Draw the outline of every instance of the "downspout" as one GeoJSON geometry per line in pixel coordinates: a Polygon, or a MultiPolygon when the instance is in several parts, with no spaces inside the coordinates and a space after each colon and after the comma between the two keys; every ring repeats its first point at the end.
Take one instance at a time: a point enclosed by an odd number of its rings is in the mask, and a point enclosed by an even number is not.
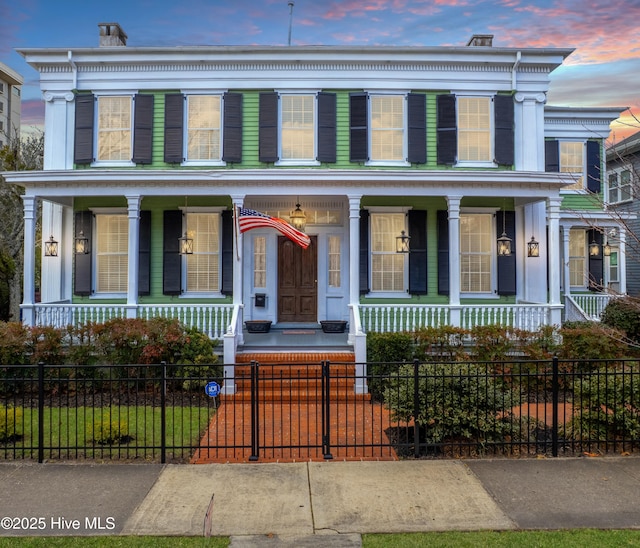
{"type": "Polygon", "coordinates": [[[72,52],[70,49],[68,52],[68,61],[72,68],[73,72],[73,83],[72,90],[78,89],[77,88],[77,66],[75,62],[72,57],[72,52]]]}
{"type": "Polygon", "coordinates": [[[516,52],[516,59],[512,68],[512,90],[516,92],[517,79],[516,75],[518,67],[521,61],[521,51],[516,52]]]}

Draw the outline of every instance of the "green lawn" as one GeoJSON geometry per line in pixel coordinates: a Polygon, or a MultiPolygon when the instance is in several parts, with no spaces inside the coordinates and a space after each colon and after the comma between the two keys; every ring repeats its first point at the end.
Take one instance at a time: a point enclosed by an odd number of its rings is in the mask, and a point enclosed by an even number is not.
{"type": "MultiPolygon", "coordinates": [[[[141,406],[81,407],[48,407],[44,409],[44,459],[110,458],[126,460],[131,459],[159,460],[161,440],[161,409],[157,407],[141,406]]],[[[166,407],[166,435],[167,459],[188,459],[191,447],[196,447],[207,427],[215,410],[198,406],[166,407]]],[[[22,436],[12,443],[0,444],[0,459],[38,458],[37,409],[25,408],[17,432],[22,436]]]]}

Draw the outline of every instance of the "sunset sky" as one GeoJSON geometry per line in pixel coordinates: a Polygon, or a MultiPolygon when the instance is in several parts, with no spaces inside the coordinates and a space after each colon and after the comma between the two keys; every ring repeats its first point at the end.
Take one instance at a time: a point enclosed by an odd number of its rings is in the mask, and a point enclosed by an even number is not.
{"type": "MultiPolygon", "coordinates": [[[[494,34],[494,47],[549,47],[576,48],[565,65],[553,73],[548,105],[631,107],[618,122],[614,123],[611,139],[616,142],[640,129],[640,0],[418,0],[295,0],[291,45],[400,45],[415,46],[464,45],[473,34],[494,34]]],[[[15,52],[15,48],[48,47],[94,47],[98,45],[98,22],[118,22],[128,35],[128,46],[221,45],[287,45],[290,9],[287,0],[125,0],[112,0],[98,3],[76,0],[22,0],[15,2],[0,0],[0,61],[24,76],[22,116],[24,126],[42,125],[44,109],[35,71],[15,52]]]]}

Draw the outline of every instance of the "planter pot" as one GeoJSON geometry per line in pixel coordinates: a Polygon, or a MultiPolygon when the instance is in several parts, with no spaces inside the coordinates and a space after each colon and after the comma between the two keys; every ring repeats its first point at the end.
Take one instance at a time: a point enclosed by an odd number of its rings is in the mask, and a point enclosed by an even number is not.
{"type": "Polygon", "coordinates": [[[321,326],[324,333],[344,333],[346,329],[347,325],[347,321],[335,320],[325,320],[320,322],[321,326]]]}
{"type": "Polygon", "coordinates": [[[246,329],[250,333],[268,333],[271,327],[272,321],[266,320],[249,320],[245,322],[246,329]]]}

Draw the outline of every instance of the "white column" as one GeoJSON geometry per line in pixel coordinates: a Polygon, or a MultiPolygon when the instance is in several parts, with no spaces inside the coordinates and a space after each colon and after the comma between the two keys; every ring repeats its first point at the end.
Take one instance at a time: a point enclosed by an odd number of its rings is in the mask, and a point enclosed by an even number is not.
{"type": "Polygon", "coordinates": [[[619,241],[618,264],[619,286],[619,293],[623,295],[627,294],[626,279],[626,230],[622,229],[618,229],[619,233],[619,241]]]}
{"type": "Polygon", "coordinates": [[[349,304],[355,304],[359,303],[360,287],[360,269],[359,258],[360,236],[360,221],[361,195],[348,195],[349,203],[349,304]]]}
{"type": "Polygon", "coordinates": [[[34,288],[35,262],[36,211],[37,201],[34,196],[28,196],[22,195],[24,214],[24,245],[23,288],[22,321],[28,326],[33,326],[35,323],[34,306],[35,286],[34,288]]]}
{"type": "Polygon", "coordinates": [[[233,301],[234,305],[243,303],[243,278],[242,274],[243,244],[243,237],[237,228],[236,216],[239,208],[243,207],[244,199],[245,195],[232,195],[232,202],[234,210],[234,258],[233,281],[233,301]]]}
{"type": "Polygon", "coordinates": [[[562,231],[560,236],[562,239],[562,260],[563,260],[559,274],[562,278],[563,282],[564,295],[570,295],[570,273],[569,256],[570,250],[569,246],[570,240],[570,225],[562,225],[562,231]]]}
{"type": "Polygon", "coordinates": [[[517,92],[515,96],[515,149],[516,153],[515,162],[515,170],[520,171],[544,171],[544,106],[547,96],[543,93],[529,93],[517,92]]]}
{"type": "Polygon", "coordinates": [[[535,303],[546,303],[548,298],[547,285],[544,281],[547,277],[547,258],[546,217],[546,205],[543,201],[524,205],[524,229],[523,252],[518,254],[524,258],[524,268],[517,272],[523,272],[524,276],[518,276],[518,280],[524,278],[523,294],[525,301],[535,303]],[[531,237],[535,238],[539,243],[539,257],[528,257],[527,244],[531,237]]]}
{"type": "Polygon", "coordinates": [[[549,303],[551,306],[551,316],[550,320],[552,325],[560,325],[562,314],[562,308],[560,292],[560,256],[559,233],[560,227],[559,223],[561,198],[556,197],[547,199],[547,206],[549,237],[549,303]]]}
{"type": "Polygon", "coordinates": [[[127,317],[133,318],[137,317],[138,290],[139,260],[139,228],[141,196],[137,195],[127,196],[128,226],[128,274],[127,307],[127,317]]]}
{"type": "Polygon", "coordinates": [[[459,261],[460,249],[460,203],[463,196],[447,196],[448,205],[449,251],[449,290],[450,322],[452,326],[461,326],[461,321],[460,314],[461,310],[460,303],[460,265],[459,261]]]}
{"type": "Polygon", "coordinates": [[[47,91],[42,94],[45,101],[45,125],[47,129],[45,133],[44,170],[61,169],[71,169],[73,165],[73,142],[72,136],[73,128],[73,108],[71,108],[75,95],[70,91],[47,91]]]}

